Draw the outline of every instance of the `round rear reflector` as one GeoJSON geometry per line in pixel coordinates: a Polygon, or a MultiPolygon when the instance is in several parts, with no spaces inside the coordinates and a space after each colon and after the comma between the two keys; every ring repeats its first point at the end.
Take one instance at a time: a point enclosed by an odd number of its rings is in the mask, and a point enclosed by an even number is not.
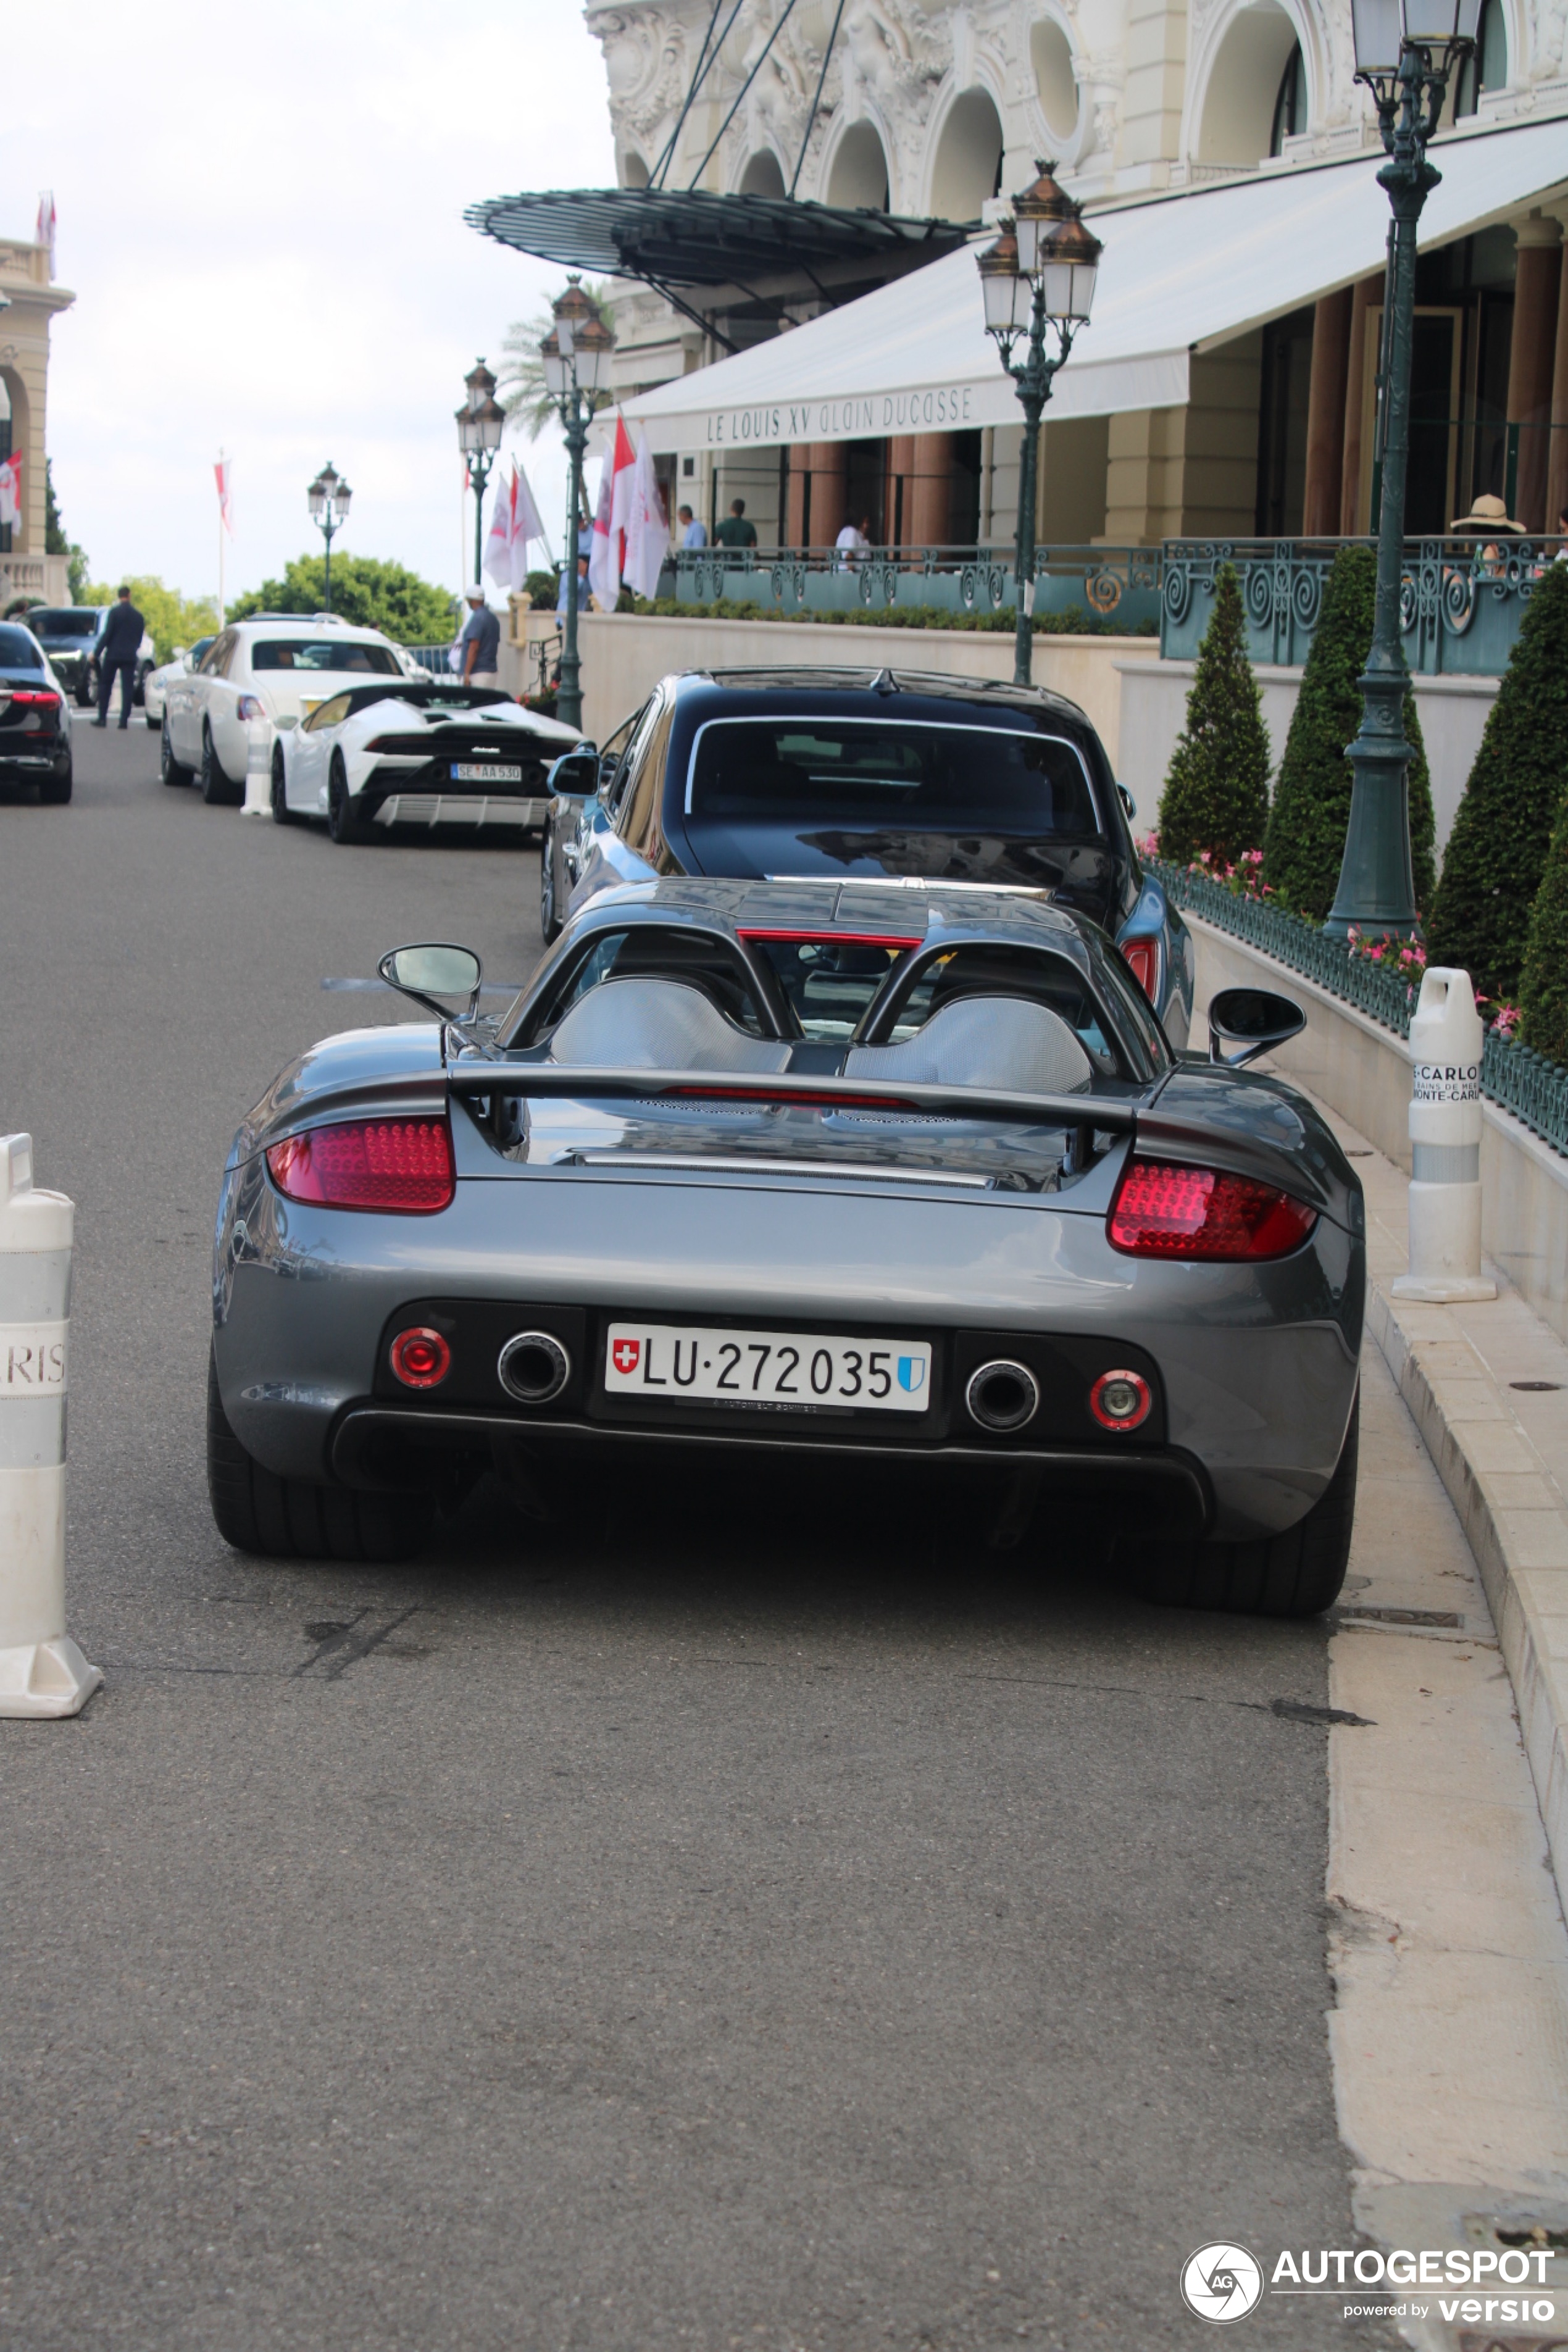
{"type": "Polygon", "coordinates": [[[400,1333],[390,1345],[390,1366],[396,1379],[410,1389],[426,1390],[436,1386],[445,1378],[451,1365],[451,1350],[446,1339],[437,1330],[425,1327],[413,1327],[400,1333]]]}
{"type": "Polygon", "coordinates": [[[1089,1395],[1089,1409],[1100,1426],[1119,1432],[1133,1429],[1141,1425],[1150,1413],[1152,1401],[1150,1387],[1141,1375],[1130,1370],[1117,1369],[1102,1373],[1094,1383],[1089,1395]]]}

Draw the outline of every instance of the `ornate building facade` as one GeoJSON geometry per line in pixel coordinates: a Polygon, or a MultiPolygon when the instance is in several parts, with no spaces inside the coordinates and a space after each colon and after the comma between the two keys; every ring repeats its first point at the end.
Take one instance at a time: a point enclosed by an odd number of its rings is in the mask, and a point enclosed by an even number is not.
{"type": "Polygon", "coordinates": [[[52,603],[64,601],[67,593],[66,557],[46,554],[45,454],[49,329],[53,317],[72,304],[75,296],[49,281],[47,248],[25,240],[0,241],[0,461],[21,454],[22,515],[18,523],[0,531],[0,608],[20,593],[41,595],[52,603]]]}
{"type": "MultiPolygon", "coordinates": [[[[620,184],[802,198],[980,226],[1047,156],[1109,239],[1118,209],[1155,201],[1182,205],[1217,185],[1320,169],[1377,145],[1369,100],[1355,83],[1349,0],[588,0],[586,23],[603,46],[620,184]]],[[[1185,404],[1047,422],[1038,522],[1048,540],[1147,543],[1168,536],[1354,531],[1366,529],[1373,493],[1371,425],[1382,279],[1331,286],[1310,304],[1193,355],[1185,404]]],[[[1541,529],[1568,493],[1568,296],[1563,245],[1568,193],[1568,0],[1483,0],[1479,49],[1449,98],[1456,135],[1563,121],[1556,172],[1510,215],[1422,256],[1411,528],[1434,526],[1488,489],[1507,493],[1521,519],[1541,529]]],[[[663,453],[674,496],[710,520],[742,494],[763,541],[821,544],[864,511],[883,543],[963,543],[1009,537],[1016,492],[1017,428],[999,424],[978,430],[771,445],[728,456],[694,448],[663,453]]],[[[630,284],[616,307],[620,388],[639,393],[802,324],[868,289],[848,272],[832,284],[800,276],[703,290],[679,302],[630,284]]]]}

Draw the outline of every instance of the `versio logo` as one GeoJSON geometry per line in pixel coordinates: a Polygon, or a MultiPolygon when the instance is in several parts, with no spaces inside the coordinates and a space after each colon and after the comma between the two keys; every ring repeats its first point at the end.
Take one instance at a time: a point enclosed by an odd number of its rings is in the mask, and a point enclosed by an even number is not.
{"type": "Polygon", "coordinates": [[[1261,2265],[1248,2251],[1234,2242],[1219,2242],[1201,2247],[1185,2262],[1181,2277],[1182,2294],[1189,2309],[1201,2319],[1222,2326],[1243,2318],[1256,2308],[1263,2294],[1261,2265]]]}

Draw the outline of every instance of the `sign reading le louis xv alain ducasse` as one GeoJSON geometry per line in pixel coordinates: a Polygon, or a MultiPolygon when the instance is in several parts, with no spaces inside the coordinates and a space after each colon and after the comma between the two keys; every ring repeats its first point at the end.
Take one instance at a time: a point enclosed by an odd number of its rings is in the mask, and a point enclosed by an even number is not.
{"type": "Polygon", "coordinates": [[[905,393],[888,393],[843,400],[776,403],[709,412],[706,416],[706,442],[710,446],[744,444],[767,445],[806,440],[869,436],[930,429],[952,429],[970,424],[973,386],[951,385],[905,393]]]}

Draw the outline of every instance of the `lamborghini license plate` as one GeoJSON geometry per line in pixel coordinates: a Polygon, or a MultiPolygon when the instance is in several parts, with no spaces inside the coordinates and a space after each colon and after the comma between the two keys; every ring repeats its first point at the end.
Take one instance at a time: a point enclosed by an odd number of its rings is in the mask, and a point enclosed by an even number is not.
{"type": "Polygon", "coordinates": [[[921,1413],[928,1406],[931,1382],[931,1343],[892,1339],[846,1339],[828,1335],[616,1323],[609,1327],[605,1370],[606,1394],[651,1401],[763,1405],[776,1409],[833,1408],[921,1413]]]}
{"type": "Polygon", "coordinates": [[[451,769],[452,780],[458,782],[478,783],[521,783],[523,772],[521,765],[492,765],[469,762],[454,762],[451,769]]]}

